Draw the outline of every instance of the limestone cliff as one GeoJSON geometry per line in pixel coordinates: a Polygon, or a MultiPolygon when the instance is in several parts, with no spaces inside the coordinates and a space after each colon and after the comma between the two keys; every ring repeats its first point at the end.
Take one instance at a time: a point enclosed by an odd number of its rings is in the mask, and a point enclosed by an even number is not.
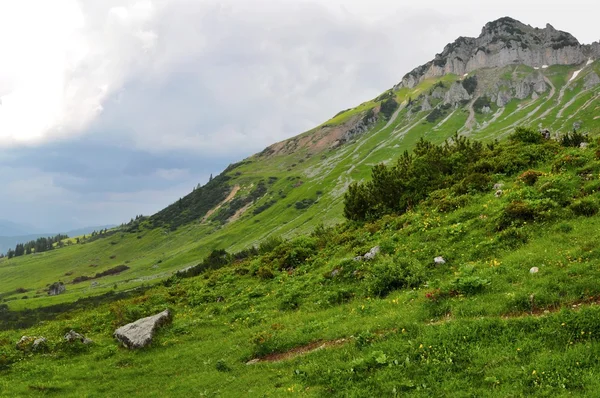
{"type": "Polygon", "coordinates": [[[550,65],[569,65],[583,63],[590,58],[595,59],[600,58],[600,43],[594,43],[590,45],[581,45],[577,39],[570,34],[556,29],[549,24],[543,29],[531,27],[513,19],[506,17],[486,24],[478,38],[460,37],[454,42],[446,46],[441,54],[437,54],[433,60],[409,72],[395,88],[407,87],[412,88],[422,80],[433,77],[438,77],[448,74],[455,74],[461,76],[472,71],[485,68],[499,68],[511,65],[524,65],[539,68],[550,65]]]}

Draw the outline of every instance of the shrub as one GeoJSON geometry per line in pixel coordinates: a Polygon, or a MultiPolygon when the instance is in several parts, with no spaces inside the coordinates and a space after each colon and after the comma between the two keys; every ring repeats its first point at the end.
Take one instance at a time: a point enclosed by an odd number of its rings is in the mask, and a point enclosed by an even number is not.
{"type": "Polygon", "coordinates": [[[576,131],[571,132],[573,133],[567,133],[560,137],[560,142],[561,146],[566,147],[579,147],[582,142],[588,142],[588,135],[580,133],[576,131]]]}
{"type": "Polygon", "coordinates": [[[391,97],[386,100],[381,104],[380,113],[382,114],[388,119],[391,117],[398,107],[399,105],[395,99],[395,98],[391,97]]]}
{"type": "Polygon", "coordinates": [[[457,185],[455,190],[460,194],[463,194],[475,192],[482,192],[486,191],[490,188],[491,178],[489,175],[475,172],[470,174],[466,177],[457,185]]]}
{"type": "Polygon", "coordinates": [[[271,269],[265,266],[263,266],[258,269],[257,273],[256,273],[259,278],[264,280],[273,279],[275,275],[271,269]]]}
{"type": "Polygon", "coordinates": [[[536,183],[538,179],[543,173],[533,170],[528,170],[524,172],[517,178],[526,185],[532,186],[536,183]]]}
{"type": "Polygon", "coordinates": [[[490,281],[476,276],[466,276],[464,277],[456,278],[451,284],[452,287],[457,293],[465,295],[471,295],[479,293],[483,291],[486,287],[490,285],[490,281]]]}
{"type": "Polygon", "coordinates": [[[424,278],[422,265],[415,260],[403,259],[399,259],[395,261],[388,259],[388,260],[374,266],[372,270],[368,287],[368,292],[380,297],[384,297],[391,292],[398,289],[418,286],[424,278]]]}
{"type": "Polygon", "coordinates": [[[475,91],[478,85],[477,78],[476,76],[469,76],[462,81],[462,85],[469,94],[472,95],[475,91]]]}
{"type": "Polygon", "coordinates": [[[530,143],[537,144],[543,142],[543,136],[538,132],[530,128],[521,127],[517,127],[514,133],[509,136],[510,141],[518,141],[526,143],[530,143]]]}
{"type": "Polygon", "coordinates": [[[224,360],[221,359],[217,361],[215,365],[215,369],[220,372],[227,372],[231,371],[231,369],[224,360]]]}
{"type": "Polygon", "coordinates": [[[582,216],[592,216],[598,213],[600,209],[598,204],[594,200],[590,199],[583,199],[573,203],[570,207],[573,212],[577,215],[582,216]]]}

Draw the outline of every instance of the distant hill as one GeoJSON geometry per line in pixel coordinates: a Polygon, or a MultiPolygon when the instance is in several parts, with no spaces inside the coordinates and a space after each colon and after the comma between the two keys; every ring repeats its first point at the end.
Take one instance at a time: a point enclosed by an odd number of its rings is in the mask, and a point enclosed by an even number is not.
{"type": "MultiPolygon", "coordinates": [[[[7,249],[14,248],[19,243],[25,243],[43,237],[55,236],[59,233],[64,233],[70,237],[74,237],[105,229],[109,229],[114,227],[114,225],[107,225],[103,226],[92,226],[64,232],[57,232],[33,234],[18,234],[11,236],[0,236],[0,253],[6,253],[7,249]]],[[[1,231],[23,231],[18,227],[27,228],[26,226],[21,226],[17,224],[6,221],[1,221],[0,227],[4,227],[6,224],[6,228],[1,231]],[[11,230],[11,225],[15,225],[11,230]]]]}
{"type": "Polygon", "coordinates": [[[41,232],[34,227],[29,225],[17,223],[11,221],[5,220],[0,220],[0,237],[13,236],[25,235],[34,233],[41,232]]]}

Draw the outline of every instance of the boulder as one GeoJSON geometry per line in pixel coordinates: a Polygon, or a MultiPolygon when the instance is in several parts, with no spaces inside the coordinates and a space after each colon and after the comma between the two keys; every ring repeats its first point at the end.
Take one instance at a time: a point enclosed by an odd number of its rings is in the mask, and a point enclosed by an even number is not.
{"type": "Polygon", "coordinates": [[[76,341],[79,341],[84,344],[89,344],[93,343],[93,341],[78,333],[73,330],[72,330],[65,334],[64,338],[67,342],[72,343],[76,341]]]}
{"type": "Polygon", "coordinates": [[[444,258],[440,256],[436,257],[435,256],[434,261],[435,265],[441,265],[446,264],[446,262],[444,258]]]}
{"type": "Polygon", "coordinates": [[[375,258],[376,256],[380,251],[380,247],[379,246],[375,246],[377,247],[374,247],[367,253],[363,256],[364,260],[371,260],[375,258]]]}
{"type": "Polygon", "coordinates": [[[583,149],[587,149],[589,145],[590,144],[586,142],[582,142],[581,144],[580,142],[580,148],[583,149]]]}
{"type": "Polygon", "coordinates": [[[18,341],[16,345],[16,349],[20,351],[30,351],[36,339],[36,337],[26,336],[22,336],[20,340],[18,341]]]}
{"type": "Polygon", "coordinates": [[[39,337],[34,340],[34,341],[32,345],[32,350],[35,351],[46,351],[48,348],[47,339],[43,337],[39,337]]]}
{"type": "Polygon", "coordinates": [[[63,293],[67,290],[63,282],[56,282],[49,286],[48,293],[50,295],[58,295],[63,293]]]}
{"type": "Polygon", "coordinates": [[[530,270],[530,272],[531,274],[535,274],[539,272],[539,268],[537,267],[533,267],[530,270]]]}
{"type": "Polygon", "coordinates": [[[503,191],[501,190],[497,190],[495,193],[495,197],[499,198],[500,197],[503,195],[503,191]]]}
{"type": "Polygon", "coordinates": [[[504,184],[502,183],[496,183],[495,185],[494,183],[493,189],[497,191],[498,190],[504,187],[504,184]]]}
{"type": "Polygon", "coordinates": [[[172,313],[168,310],[166,310],[156,315],[140,319],[134,322],[118,328],[114,333],[114,337],[122,343],[126,347],[130,349],[142,348],[150,344],[157,329],[162,326],[171,322],[172,320],[172,313]]]}

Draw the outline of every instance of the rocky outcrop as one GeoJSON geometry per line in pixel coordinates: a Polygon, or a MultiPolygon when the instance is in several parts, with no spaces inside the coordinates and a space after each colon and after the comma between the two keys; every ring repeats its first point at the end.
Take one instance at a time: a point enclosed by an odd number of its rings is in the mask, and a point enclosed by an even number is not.
{"type": "Polygon", "coordinates": [[[444,103],[453,105],[460,102],[464,101],[468,101],[472,98],[467,91],[460,82],[455,82],[445,94],[444,103]]]}
{"type": "Polygon", "coordinates": [[[430,111],[433,109],[427,97],[425,97],[422,102],[421,105],[421,110],[424,111],[430,111]]]}
{"type": "Polygon", "coordinates": [[[166,310],[156,315],[140,319],[134,322],[118,328],[114,333],[114,337],[122,343],[126,347],[130,349],[142,348],[150,344],[157,329],[162,326],[171,322],[172,320],[172,313],[168,310],[166,310]]]}
{"type": "Polygon", "coordinates": [[[600,77],[594,72],[590,72],[584,79],[584,88],[586,89],[590,89],[594,87],[599,84],[600,84],[600,77]]]}
{"type": "MultiPolygon", "coordinates": [[[[565,65],[580,64],[591,58],[595,59],[600,57],[600,44],[596,43],[587,46],[581,45],[575,37],[568,33],[557,30],[549,24],[543,29],[535,28],[510,18],[502,18],[485,25],[479,37],[475,38],[460,37],[453,43],[447,45],[441,54],[437,54],[434,60],[415,69],[406,75],[395,88],[407,87],[412,88],[425,79],[442,76],[448,74],[455,74],[461,76],[472,71],[487,68],[499,68],[511,65],[520,64],[538,68],[548,65],[565,65]]],[[[524,95],[527,89],[524,85],[520,95],[524,95]]]]}
{"type": "Polygon", "coordinates": [[[48,293],[49,296],[58,295],[63,293],[67,290],[63,282],[56,282],[49,286],[48,293]]]}

